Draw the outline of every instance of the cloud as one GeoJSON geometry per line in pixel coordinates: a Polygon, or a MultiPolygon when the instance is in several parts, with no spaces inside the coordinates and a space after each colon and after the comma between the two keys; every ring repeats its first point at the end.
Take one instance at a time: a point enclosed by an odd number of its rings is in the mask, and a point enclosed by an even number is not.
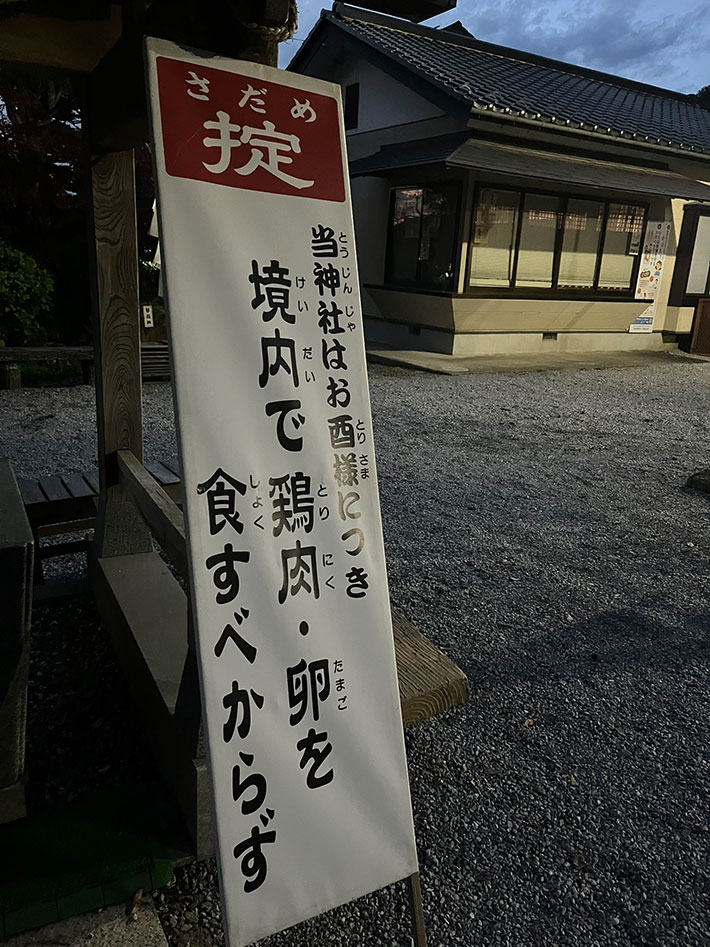
{"type": "MultiPolygon", "coordinates": [[[[457,18],[480,39],[668,88],[692,93],[710,82],[710,0],[677,0],[673,5],[629,4],[627,0],[541,0],[537,4],[526,0],[459,0],[458,9],[429,21],[427,25],[443,25],[457,18]]],[[[322,5],[316,0],[302,0],[299,4],[299,30],[296,40],[303,40],[317,20],[322,5]]],[[[287,61],[296,52],[298,43],[286,44],[287,61]]]]}
{"type": "Polygon", "coordinates": [[[701,64],[708,61],[705,52],[710,44],[710,5],[706,2],[683,9],[682,0],[671,13],[665,13],[666,7],[654,11],[650,6],[628,5],[622,0],[598,0],[592,5],[574,5],[568,0],[553,0],[531,9],[527,0],[503,0],[502,4],[485,3],[473,10],[465,1],[459,11],[468,28],[481,39],[510,46],[642,81],[684,91],[694,91],[708,80],[704,77],[710,74],[710,62],[704,72],[701,64]]]}

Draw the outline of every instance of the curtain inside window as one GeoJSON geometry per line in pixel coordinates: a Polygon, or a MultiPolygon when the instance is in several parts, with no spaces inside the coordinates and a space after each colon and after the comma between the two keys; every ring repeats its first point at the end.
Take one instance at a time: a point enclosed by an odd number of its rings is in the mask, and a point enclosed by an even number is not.
{"type": "Polygon", "coordinates": [[[630,288],[632,274],[641,243],[644,217],[644,209],[636,205],[616,203],[610,203],[602,252],[602,257],[598,288],[604,290],[626,290],[630,288]]]}
{"type": "Polygon", "coordinates": [[[567,201],[567,207],[564,219],[564,227],[557,286],[567,288],[593,288],[603,223],[604,203],[571,198],[567,201]]]}
{"type": "Polygon", "coordinates": [[[393,212],[390,246],[389,275],[396,282],[414,282],[417,278],[421,224],[423,188],[401,188],[394,191],[393,212]]]}
{"type": "Polygon", "coordinates": [[[452,290],[454,276],[453,251],[456,235],[459,189],[457,185],[442,185],[435,188],[424,188],[422,203],[422,222],[419,252],[419,281],[424,286],[445,291],[452,290]]]}
{"type": "Polygon", "coordinates": [[[473,286],[500,286],[509,287],[512,281],[515,242],[517,233],[520,196],[517,192],[489,189],[485,189],[480,192],[475,215],[471,244],[469,284],[473,286]]]}
{"type": "Polygon", "coordinates": [[[561,209],[562,201],[559,197],[534,194],[525,194],[516,279],[516,287],[552,288],[555,247],[559,213],[561,209]]]}

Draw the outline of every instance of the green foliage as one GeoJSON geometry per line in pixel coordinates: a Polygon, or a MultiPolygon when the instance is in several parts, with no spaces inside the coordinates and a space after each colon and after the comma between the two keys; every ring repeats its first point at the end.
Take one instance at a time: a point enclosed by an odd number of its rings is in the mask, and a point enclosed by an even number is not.
{"type": "Polygon", "coordinates": [[[695,97],[698,104],[705,108],[710,110],[710,85],[707,85],[698,90],[695,97]]]}
{"type": "Polygon", "coordinates": [[[53,289],[53,280],[47,270],[37,264],[31,256],[0,241],[0,341],[13,345],[27,344],[41,340],[42,334],[40,316],[49,310],[53,289]]]}

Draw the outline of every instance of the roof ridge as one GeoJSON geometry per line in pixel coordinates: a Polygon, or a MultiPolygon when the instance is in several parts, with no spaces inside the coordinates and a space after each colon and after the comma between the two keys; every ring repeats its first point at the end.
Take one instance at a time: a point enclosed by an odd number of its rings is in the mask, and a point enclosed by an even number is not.
{"type": "Polygon", "coordinates": [[[426,26],[368,11],[335,1],[332,11],[326,11],[326,17],[336,19],[350,19],[406,33],[418,35],[451,45],[472,49],[504,59],[515,59],[542,65],[560,72],[593,79],[611,86],[679,101],[704,111],[708,111],[694,101],[694,94],[679,92],[567,62],[482,40],[474,36],[466,36],[439,28],[426,26]]]}

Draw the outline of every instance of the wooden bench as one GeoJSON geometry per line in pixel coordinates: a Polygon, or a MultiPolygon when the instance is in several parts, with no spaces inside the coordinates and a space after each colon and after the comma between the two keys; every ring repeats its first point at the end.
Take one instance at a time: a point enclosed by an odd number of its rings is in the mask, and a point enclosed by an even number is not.
{"type": "MultiPolygon", "coordinates": [[[[32,362],[78,361],[81,366],[83,383],[94,385],[94,355],[93,348],[86,346],[41,346],[39,347],[0,347],[0,389],[17,389],[22,387],[21,369],[23,364],[32,362]]],[[[166,379],[170,377],[170,356],[167,342],[141,344],[141,372],[144,380],[166,379]]]]}
{"type": "Polygon", "coordinates": [[[94,357],[93,348],[89,346],[48,346],[24,347],[0,347],[0,389],[12,389],[21,388],[21,364],[29,362],[80,361],[83,381],[88,384],[94,384],[93,363],[94,357]]]}
{"type": "Polygon", "coordinates": [[[169,347],[166,341],[156,343],[143,343],[141,346],[141,372],[143,380],[169,379],[171,374],[169,347]]]}
{"type": "MultiPolygon", "coordinates": [[[[31,526],[45,536],[77,530],[65,528],[75,525],[75,521],[93,520],[99,491],[99,475],[96,467],[89,470],[41,477],[37,479],[18,478],[18,484],[31,526]]],[[[181,489],[178,459],[172,459],[161,462],[148,462],[144,465],[174,502],[181,503],[181,489]]]]}
{"type": "MultiPolygon", "coordinates": [[[[98,469],[92,469],[42,477],[36,479],[18,478],[18,485],[35,541],[35,599],[39,601],[71,595],[86,589],[86,582],[64,582],[45,585],[42,564],[48,559],[70,554],[86,554],[89,545],[86,537],[48,544],[40,541],[51,536],[77,533],[92,529],[94,525],[99,487],[98,469]]],[[[181,490],[178,460],[174,459],[163,462],[147,463],[146,467],[173,501],[181,504],[181,490]]]]}

